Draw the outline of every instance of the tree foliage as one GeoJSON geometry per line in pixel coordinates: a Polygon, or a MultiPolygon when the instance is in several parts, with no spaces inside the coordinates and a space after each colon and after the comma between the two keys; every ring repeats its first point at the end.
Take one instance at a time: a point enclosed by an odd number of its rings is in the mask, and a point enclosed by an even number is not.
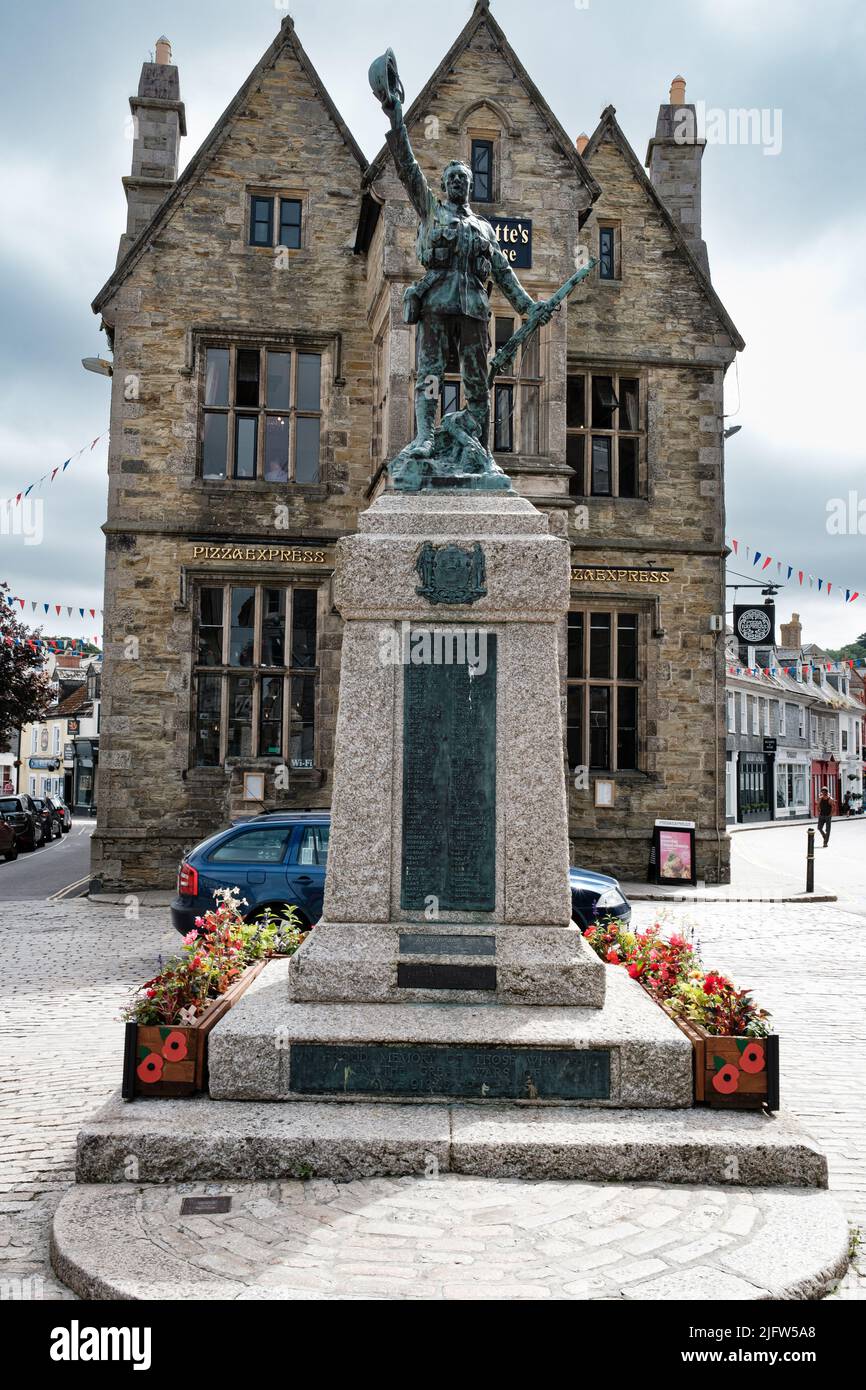
{"type": "Polygon", "coordinates": [[[47,712],[52,698],[48,677],[41,668],[39,653],[27,644],[40,637],[40,630],[32,631],[19,621],[7,601],[8,585],[0,583],[0,743],[8,742],[10,735],[24,725],[43,718],[47,712]]]}

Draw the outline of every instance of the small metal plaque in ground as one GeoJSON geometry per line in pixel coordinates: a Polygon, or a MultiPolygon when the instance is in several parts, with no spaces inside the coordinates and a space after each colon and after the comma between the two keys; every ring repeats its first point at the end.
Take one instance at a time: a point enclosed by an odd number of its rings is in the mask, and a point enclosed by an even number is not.
{"type": "Polygon", "coordinates": [[[290,1090],[298,1094],[359,1094],[394,1096],[430,1095],[484,1099],[536,1100],[541,1099],[576,1100],[610,1099],[610,1052],[606,1049],[552,1049],[494,1046],[465,1047],[441,1045],[350,1045],[294,1044],[290,1052],[290,1090]]]}
{"type": "Polygon", "coordinates": [[[481,990],[492,991],[496,989],[496,967],[492,965],[471,965],[424,962],[399,962],[397,968],[397,988],[457,990],[481,990]]]}
{"type": "Polygon", "coordinates": [[[194,1215],[223,1214],[228,1213],[231,1209],[232,1200],[231,1196],[196,1196],[183,1198],[181,1209],[181,1215],[194,1215]]]}
{"type": "Polygon", "coordinates": [[[467,935],[423,933],[399,933],[399,954],[426,955],[452,955],[496,956],[496,937],[491,935],[467,935]]]}

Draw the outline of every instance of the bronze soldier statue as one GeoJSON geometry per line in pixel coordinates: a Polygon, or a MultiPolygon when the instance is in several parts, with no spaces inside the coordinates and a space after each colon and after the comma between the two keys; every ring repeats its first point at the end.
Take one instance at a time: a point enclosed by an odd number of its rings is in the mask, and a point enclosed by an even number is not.
{"type": "Polygon", "coordinates": [[[488,380],[489,321],[491,314],[487,285],[493,279],[518,314],[528,318],[534,328],[548,322],[556,308],[547,301],[535,302],[524,289],[501,250],[492,226],[468,205],[473,176],[467,165],[455,159],[446,166],[441,177],[442,200],[433,193],[414,155],[402,115],[403,90],[391,49],[370,68],[370,83],[392,125],[386,138],[399,176],[420,219],[416,250],[426,274],[404,294],[404,320],[418,325],[417,379],[415,393],[416,439],[389,465],[393,487],[415,491],[433,478],[440,484],[510,489],[510,482],[489,453],[490,402],[488,380]],[[458,356],[466,409],[449,416],[438,431],[435,424],[447,359],[452,355],[458,356]]]}

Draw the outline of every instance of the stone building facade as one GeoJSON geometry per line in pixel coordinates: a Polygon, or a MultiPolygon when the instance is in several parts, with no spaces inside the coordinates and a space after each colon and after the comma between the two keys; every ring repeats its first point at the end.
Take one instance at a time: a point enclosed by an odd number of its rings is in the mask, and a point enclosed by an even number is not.
{"type": "MultiPolygon", "coordinates": [[[[176,160],[185,117],[167,40],[144,68],[132,108],[136,123],[128,223],[117,267],[95,300],[114,351],[106,538],[105,659],[99,815],[93,842],[93,877],[107,888],[169,885],[185,849],[233,816],[272,806],[328,806],[342,633],[331,595],[334,548],[384,481],[384,464],[412,437],[415,331],[403,321],[402,291],[420,275],[414,251],[416,220],[385,149],[368,165],[286,18],[274,43],[179,178],[176,160]]],[[[523,68],[486,3],[482,1],[405,116],[414,149],[434,188],[447,160],[459,154],[476,170],[474,205],[493,224],[524,285],[535,299],[556,290],[588,250],[601,262],[508,376],[494,385],[492,448],[516,485],[572,543],[572,612],[561,638],[573,863],[643,878],[656,817],[695,821],[698,876],[714,882],[729,877],[724,798],[724,534],[722,388],[724,373],[743,342],[711,286],[700,228],[700,144],[679,143],[677,113],[688,111],[680,82],[661,109],[644,170],[608,107],[591,139],[568,136],[523,68]]],[[[494,294],[491,348],[515,326],[514,310],[494,294]]],[[[450,374],[441,408],[459,406],[459,376],[450,374]]]]}

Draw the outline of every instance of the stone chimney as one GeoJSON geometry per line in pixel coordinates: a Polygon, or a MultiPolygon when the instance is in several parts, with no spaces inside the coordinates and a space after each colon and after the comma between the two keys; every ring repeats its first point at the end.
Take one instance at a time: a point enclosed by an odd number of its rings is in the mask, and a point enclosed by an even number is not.
{"type": "Polygon", "coordinates": [[[686,83],[684,78],[677,76],[672,80],[668,103],[660,105],[655,136],[650,140],[645,161],[651,182],[679,226],[692,253],[705,273],[709,276],[709,265],[706,245],[701,234],[701,162],[706,141],[698,136],[696,107],[685,102],[686,83]]]}
{"type": "Polygon", "coordinates": [[[800,650],[802,646],[802,626],[799,613],[792,613],[790,621],[780,625],[781,645],[783,649],[789,649],[800,650]]]}
{"type": "Polygon", "coordinates": [[[128,211],[126,233],[121,237],[118,260],[122,259],[177,179],[180,137],[186,135],[185,110],[180,97],[178,68],[172,64],[171,44],[165,36],[160,36],[155,45],[155,61],[143,63],[136,97],[130,97],[133,149],[131,174],[123,179],[128,211]]]}
{"type": "Polygon", "coordinates": [[[584,131],[576,137],[576,148],[578,153],[582,156],[589,142],[589,137],[584,131]]]}

